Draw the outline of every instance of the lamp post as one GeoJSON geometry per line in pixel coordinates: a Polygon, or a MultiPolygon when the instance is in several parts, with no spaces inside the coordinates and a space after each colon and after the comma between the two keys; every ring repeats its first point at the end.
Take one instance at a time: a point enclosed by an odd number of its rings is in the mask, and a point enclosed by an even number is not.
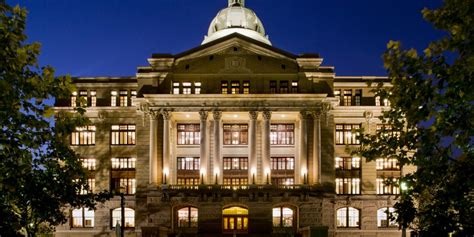
{"type": "MultiPolygon", "coordinates": [[[[406,182],[401,181],[400,184],[400,190],[403,194],[404,193],[408,190],[408,186],[406,182]]],[[[402,226],[402,232],[401,236],[404,237],[406,237],[406,228],[405,223],[402,222],[401,224],[402,226]]]]}
{"type": "Polygon", "coordinates": [[[125,193],[125,187],[121,186],[120,185],[118,195],[120,196],[121,200],[120,199],[121,214],[121,218],[120,229],[119,227],[118,229],[116,225],[116,233],[117,236],[120,235],[120,237],[124,237],[125,223],[125,196],[124,191],[125,193]]]}

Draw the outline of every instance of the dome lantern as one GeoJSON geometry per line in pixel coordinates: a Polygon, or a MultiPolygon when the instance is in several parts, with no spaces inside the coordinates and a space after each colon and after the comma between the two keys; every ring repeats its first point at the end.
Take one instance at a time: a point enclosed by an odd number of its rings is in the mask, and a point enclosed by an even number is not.
{"type": "Polygon", "coordinates": [[[245,0],[228,0],[228,7],[237,6],[245,7],[245,0]]]}

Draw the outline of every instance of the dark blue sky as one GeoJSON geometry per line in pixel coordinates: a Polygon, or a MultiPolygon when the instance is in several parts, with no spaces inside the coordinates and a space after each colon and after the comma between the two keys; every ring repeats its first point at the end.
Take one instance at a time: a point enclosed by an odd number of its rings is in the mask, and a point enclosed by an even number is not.
{"type": "MultiPolygon", "coordinates": [[[[30,41],[38,41],[42,43],[41,65],[48,64],[56,68],[58,74],[70,74],[74,76],[126,76],[135,75],[137,66],[147,65],[146,59],[153,53],[177,53],[200,45],[211,21],[219,10],[227,6],[227,0],[90,0],[8,0],[13,4],[18,3],[29,10],[27,33],[30,41]]],[[[325,60],[323,64],[335,66],[337,75],[385,75],[381,56],[389,39],[401,40],[406,47],[424,48],[428,42],[442,35],[421,18],[422,7],[437,8],[442,0],[259,0],[247,0],[245,5],[255,11],[262,21],[274,46],[295,54],[306,53],[319,53],[325,60]]]]}

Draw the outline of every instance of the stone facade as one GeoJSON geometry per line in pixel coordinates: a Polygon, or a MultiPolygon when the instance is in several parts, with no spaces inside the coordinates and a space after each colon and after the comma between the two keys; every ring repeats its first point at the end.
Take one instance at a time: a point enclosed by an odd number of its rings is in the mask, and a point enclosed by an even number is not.
{"type": "MultiPolygon", "coordinates": [[[[372,132],[382,125],[377,118],[385,107],[374,96],[366,82],[388,81],[383,77],[336,77],[333,67],[322,65],[323,58],[316,54],[294,55],[237,32],[230,34],[176,55],[154,54],[148,59],[149,65],[138,69],[136,77],[120,77],[74,78],[78,93],[69,98],[57,99],[56,111],[72,111],[75,101],[87,96],[87,115],[95,127],[93,144],[85,144],[71,140],[71,145],[82,157],[96,160],[93,172],[94,191],[126,189],[125,207],[132,211],[127,212],[126,236],[329,236],[400,236],[397,226],[393,228],[379,210],[394,206],[397,190],[381,187],[379,180],[388,176],[399,177],[402,172],[396,167],[385,167],[390,162],[378,163],[351,157],[347,149],[358,147],[353,137],[354,130],[346,129],[345,125],[358,126],[372,132]],[[121,163],[121,159],[132,163],[121,163]]],[[[120,196],[98,206],[92,217],[71,211],[71,222],[56,228],[55,236],[115,236],[116,214],[120,207],[120,196]]],[[[230,3],[231,7],[240,7],[243,3],[230,3]]],[[[79,136],[90,136],[78,131],[79,136]]]]}

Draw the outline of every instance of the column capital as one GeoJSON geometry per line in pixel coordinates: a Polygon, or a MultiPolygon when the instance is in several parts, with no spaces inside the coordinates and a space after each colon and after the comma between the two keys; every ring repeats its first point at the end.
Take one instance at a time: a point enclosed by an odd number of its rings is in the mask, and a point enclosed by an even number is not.
{"type": "Polygon", "coordinates": [[[150,110],[145,113],[149,115],[151,120],[158,120],[161,114],[159,111],[154,110],[150,110]]]}
{"type": "Polygon", "coordinates": [[[208,111],[202,110],[200,112],[199,110],[200,120],[207,120],[208,116],[208,111]]]}
{"type": "Polygon", "coordinates": [[[213,116],[214,120],[220,120],[222,117],[222,111],[215,110],[214,112],[213,110],[213,116]]]}
{"type": "Polygon", "coordinates": [[[256,111],[249,111],[249,118],[252,120],[256,120],[258,117],[258,112],[256,111]]]}
{"type": "Polygon", "coordinates": [[[164,120],[170,120],[172,115],[171,112],[171,111],[166,110],[162,110],[161,112],[161,116],[162,115],[164,120]]]}
{"type": "Polygon", "coordinates": [[[264,120],[270,120],[271,118],[272,112],[268,110],[264,110],[263,112],[263,116],[264,120]]]}
{"type": "Polygon", "coordinates": [[[307,116],[312,114],[311,113],[307,111],[300,111],[299,113],[299,117],[301,120],[305,120],[309,117],[307,116]]]}

